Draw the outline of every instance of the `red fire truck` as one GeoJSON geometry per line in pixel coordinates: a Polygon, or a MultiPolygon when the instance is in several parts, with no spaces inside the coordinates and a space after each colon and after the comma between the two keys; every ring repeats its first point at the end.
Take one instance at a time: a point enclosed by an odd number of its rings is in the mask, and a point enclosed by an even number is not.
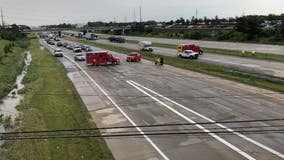
{"type": "Polygon", "coordinates": [[[203,50],[197,45],[193,44],[182,44],[177,46],[177,50],[178,54],[183,53],[183,51],[187,50],[191,50],[191,51],[199,53],[200,55],[203,54],[203,50]]]}
{"type": "Polygon", "coordinates": [[[89,65],[99,65],[116,64],[120,64],[120,58],[118,57],[113,56],[110,52],[106,51],[97,51],[95,52],[87,52],[86,55],[86,64],[89,65]]]}

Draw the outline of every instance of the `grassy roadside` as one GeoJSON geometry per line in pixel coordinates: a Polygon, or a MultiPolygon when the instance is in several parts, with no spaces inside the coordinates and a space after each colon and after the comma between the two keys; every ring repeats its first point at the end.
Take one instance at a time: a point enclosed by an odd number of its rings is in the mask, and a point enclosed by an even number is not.
{"type": "Polygon", "coordinates": [[[224,42],[243,43],[260,44],[277,45],[284,45],[284,41],[274,41],[270,39],[272,38],[265,38],[263,37],[257,40],[248,40],[244,41],[232,40],[219,40],[215,38],[204,38],[206,37],[199,39],[195,39],[185,38],[181,35],[180,34],[177,36],[170,36],[170,37],[166,34],[148,34],[138,33],[134,34],[136,33],[132,34],[126,34],[126,36],[135,36],[139,37],[162,38],[172,39],[187,40],[194,40],[215,41],[224,42]]]}
{"type": "MultiPolygon", "coordinates": [[[[229,67],[201,62],[197,61],[190,61],[187,59],[182,59],[175,57],[163,56],[166,64],[185,69],[198,72],[207,74],[219,77],[228,79],[247,84],[254,86],[261,87],[267,89],[284,93],[284,83],[271,81],[266,79],[258,78],[259,77],[263,76],[265,77],[276,78],[278,77],[274,77],[260,73],[251,71],[236,69],[238,68],[229,67]]],[[[94,41],[90,41],[82,39],[79,39],[68,37],[67,40],[75,41],[76,42],[88,44],[97,47],[126,54],[134,50],[132,50],[125,48],[110,45],[98,43],[94,41]]],[[[159,55],[155,54],[150,54],[146,52],[139,52],[142,54],[143,58],[149,60],[154,61],[154,59],[159,55]]],[[[278,78],[282,80],[284,79],[278,78]]]]}
{"type": "MultiPolygon", "coordinates": [[[[3,56],[3,58],[0,62],[0,99],[6,96],[10,90],[12,90],[14,84],[17,76],[22,70],[24,60],[25,52],[24,54],[24,49],[20,47],[16,44],[13,48],[11,53],[8,53],[7,56],[3,56]]],[[[5,54],[3,52],[3,50],[4,46],[10,42],[5,40],[0,40],[0,56],[5,54]]]]}
{"type": "MultiPolygon", "coordinates": [[[[25,93],[25,100],[16,108],[22,113],[18,120],[16,131],[39,130],[66,129],[77,128],[88,128],[95,127],[88,112],[77,93],[73,85],[67,76],[64,67],[46,50],[40,50],[40,46],[37,38],[33,37],[32,36],[30,49],[33,60],[24,81],[25,89],[20,92],[25,93]]],[[[112,155],[110,152],[103,139],[93,139],[65,139],[57,140],[35,141],[18,141],[5,143],[4,148],[7,150],[6,153],[7,158],[13,160],[47,160],[51,159],[58,160],[76,160],[81,159],[104,160],[113,159],[112,155]]]]}
{"type": "MultiPolygon", "coordinates": [[[[253,53],[248,51],[245,51],[245,53],[242,53],[242,51],[238,50],[220,49],[216,48],[212,48],[202,47],[205,53],[210,53],[215,54],[232,56],[248,58],[252,59],[265,60],[269,60],[273,61],[284,62],[284,55],[280,55],[267,53],[263,53],[257,52],[253,53]]],[[[156,47],[167,48],[176,50],[177,46],[178,45],[173,44],[157,43],[153,43],[153,46],[156,47]]],[[[127,40],[124,42],[134,44],[138,44],[139,41],[131,40],[127,40]]],[[[105,39],[107,39],[108,38],[102,37],[100,38],[105,39]]]]}

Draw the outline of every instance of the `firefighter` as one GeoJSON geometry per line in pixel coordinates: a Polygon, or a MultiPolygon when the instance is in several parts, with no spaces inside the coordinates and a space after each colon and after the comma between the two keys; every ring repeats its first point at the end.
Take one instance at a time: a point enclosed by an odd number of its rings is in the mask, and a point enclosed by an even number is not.
{"type": "Polygon", "coordinates": [[[162,56],[160,59],[160,65],[163,66],[164,60],[164,58],[162,56]]]}
{"type": "Polygon", "coordinates": [[[155,65],[158,65],[160,62],[160,58],[158,58],[160,57],[156,58],[155,63],[155,65]]]}

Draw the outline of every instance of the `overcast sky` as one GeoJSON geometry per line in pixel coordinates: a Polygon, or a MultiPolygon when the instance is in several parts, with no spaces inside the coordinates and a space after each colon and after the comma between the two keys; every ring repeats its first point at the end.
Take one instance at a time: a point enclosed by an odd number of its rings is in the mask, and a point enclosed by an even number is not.
{"type": "Polygon", "coordinates": [[[191,19],[192,16],[195,16],[195,10],[198,9],[198,17],[214,17],[217,15],[220,17],[232,17],[239,16],[243,14],[267,14],[271,13],[276,14],[284,13],[284,0],[0,0],[0,5],[3,9],[5,22],[9,24],[14,23],[20,24],[35,25],[67,23],[82,23],[90,21],[112,21],[116,20],[118,22],[133,21],[134,17],[134,8],[136,12],[136,20],[139,20],[139,6],[142,5],[142,20],[149,20],[166,21],[182,17],[191,19]]]}

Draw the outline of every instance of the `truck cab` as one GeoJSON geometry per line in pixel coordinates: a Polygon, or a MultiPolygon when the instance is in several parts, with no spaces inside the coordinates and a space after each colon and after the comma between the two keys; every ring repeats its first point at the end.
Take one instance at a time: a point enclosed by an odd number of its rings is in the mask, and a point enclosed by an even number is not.
{"type": "Polygon", "coordinates": [[[141,60],[141,55],[139,53],[135,52],[131,52],[131,54],[130,52],[126,59],[127,62],[140,62],[141,60]]]}
{"type": "Polygon", "coordinates": [[[177,46],[177,50],[178,56],[181,52],[182,53],[186,50],[191,50],[191,51],[199,53],[200,55],[203,54],[203,50],[197,45],[193,44],[182,44],[177,46]]]}
{"type": "Polygon", "coordinates": [[[89,65],[101,65],[116,64],[120,64],[120,58],[118,57],[113,56],[110,52],[106,51],[98,51],[96,52],[87,52],[86,55],[86,64],[89,65]]]}
{"type": "Polygon", "coordinates": [[[85,36],[86,39],[89,40],[98,40],[98,35],[93,33],[87,33],[85,36]]]}

